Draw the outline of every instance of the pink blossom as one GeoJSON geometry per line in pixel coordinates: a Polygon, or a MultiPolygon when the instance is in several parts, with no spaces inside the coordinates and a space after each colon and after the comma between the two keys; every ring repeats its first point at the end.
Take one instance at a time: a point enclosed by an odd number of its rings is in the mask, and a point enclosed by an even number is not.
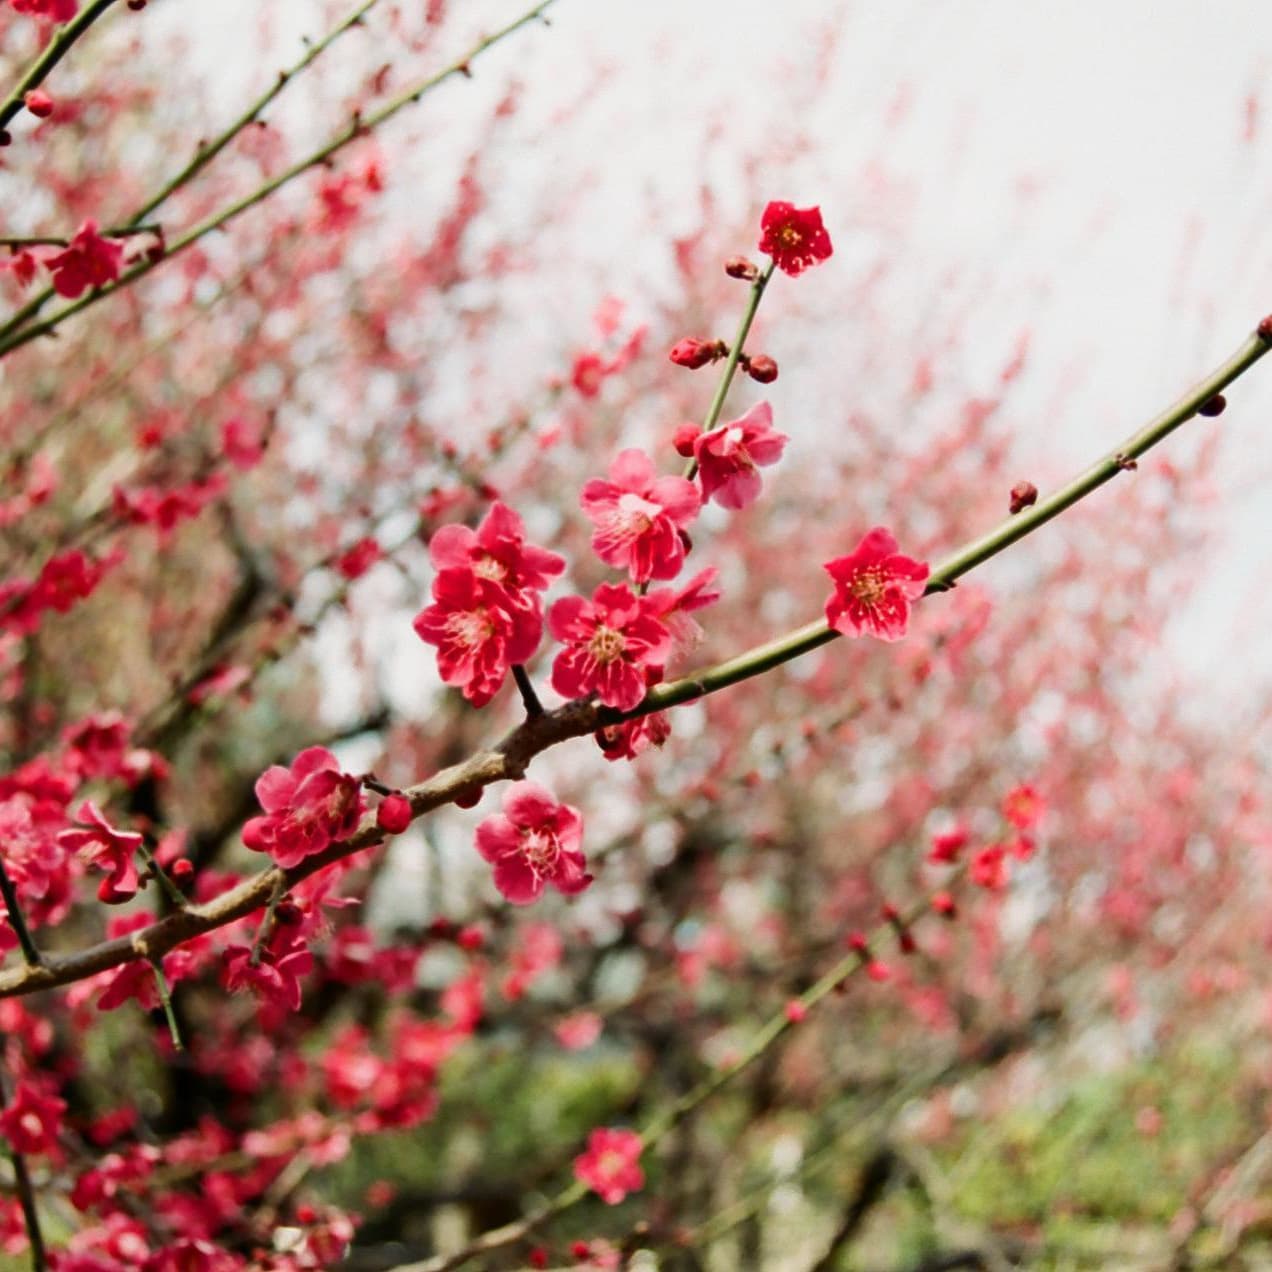
{"type": "Polygon", "coordinates": [[[593,479],[583,486],[580,505],[595,527],[591,546],[600,559],[611,566],[629,571],[635,583],[674,578],[684,563],[685,545],[680,531],[695,519],[701,502],[697,488],[682,476],[659,476],[651,459],[638,448],[621,451],[609,467],[609,480],[593,479]]]}
{"type": "Polygon", "coordinates": [[[1002,810],[1004,817],[1019,830],[1028,830],[1036,824],[1046,809],[1046,800],[1032,785],[1024,784],[1011,789],[1003,799],[1002,810]]]}
{"type": "Polygon", "coordinates": [[[542,636],[542,619],[537,596],[528,604],[518,598],[503,585],[469,569],[444,568],[433,581],[434,602],[414,617],[413,628],[422,641],[437,646],[438,668],[443,682],[458,687],[469,701],[480,707],[489,702],[500,688],[511,666],[526,661],[536,650],[542,636]]]}
{"type": "Polygon", "coordinates": [[[118,278],[122,264],[123,244],[99,236],[96,221],[86,220],[64,250],[46,259],[45,264],[51,271],[54,289],[62,296],[73,299],[81,295],[86,289],[103,287],[118,278]]]}
{"type": "Polygon", "coordinates": [[[581,892],[592,882],[581,850],[583,821],[578,809],[557,802],[548,790],[534,783],[523,781],[512,784],[503,798],[503,812],[491,815],[478,825],[475,844],[482,857],[494,865],[494,883],[502,895],[513,904],[528,905],[540,897],[548,883],[567,896],[581,892]]]}
{"type": "Polygon", "coordinates": [[[607,1205],[619,1204],[628,1194],[642,1189],[645,1181],[640,1162],[643,1147],[640,1135],[630,1130],[614,1128],[597,1128],[589,1135],[587,1151],[574,1160],[574,1173],[577,1179],[595,1191],[607,1205]]]}
{"type": "Polygon", "coordinates": [[[680,658],[692,652],[703,638],[703,631],[699,624],[688,616],[695,611],[716,603],[720,598],[722,592],[715,585],[718,574],[717,567],[708,567],[677,587],[658,588],[648,593],[649,602],[660,619],[671,633],[673,642],[671,658],[680,658]]]}
{"type": "Polygon", "coordinates": [[[78,0],[10,0],[10,4],[15,11],[32,15],[53,23],[64,23],[70,21],[78,12],[78,0]]]}
{"type": "Polygon", "coordinates": [[[238,417],[233,417],[224,423],[221,434],[221,447],[223,455],[233,466],[241,471],[247,471],[260,462],[264,455],[265,443],[262,430],[253,423],[238,417]]]}
{"type": "Polygon", "coordinates": [[[438,529],[429,542],[430,559],[436,570],[471,570],[484,579],[500,584],[515,596],[526,591],[543,591],[565,569],[564,559],[557,554],[526,542],[522,519],[502,502],[496,501],[476,530],[460,524],[447,525],[438,529]]]}
{"type": "Polygon", "coordinates": [[[273,765],[256,781],[255,792],[265,813],[246,822],[242,837],[245,845],[254,850],[269,853],[277,864],[287,869],[354,833],[363,810],[359,779],[342,772],[334,756],[323,747],[311,747],[299,753],[289,769],[273,765]]]}
{"type": "Polygon", "coordinates": [[[384,557],[384,551],[373,537],[366,536],[359,540],[338,557],[335,568],[348,580],[353,581],[360,577],[378,561],[384,557]]]}
{"type": "Polygon", "coordinates": [[[586,1010],[580,1010],[561,1018],[553,1028],[554,1035],[562,1046],[568,1050],[582,1050],[592,1046],[600,1036],[603,1029],[603,1020],[597,1013],[586,1010]]]}
{"type": "Polygon", "coordinates": [[[790,276],[797,276],[806,268],[830,257],[834,253],[831,241],[824,227],[819,206],[799,209],[789,202],[773,201],[765,207],[761,222],[762,234],[758,244],[759,249],[772,257],[777,266],[790,276]]]}
{"type": "Polygon", "coordinates": [[[95,803],[86,800],[75,815],[81,826],[59,832],[58,840],[64,849],[78,853],[81,858],[109,872],[108,876],[100,885],[98,895],[102,903],[113,904],[126,901],[136,894],[140,882],[133,857],[143,842],[142,834],[117,830],[109,824],[95,803]]]}
{"type": "Polygon", "coordinates": [[[590,601],[576,595],[555,601],[548,616],[551,635],[568,646],[554,660],[552,686],[566,698],[581,698],[596,694],[603,704],[623,711],[632,709],[644,698],[646,686],[645,668],[662,666],[672,651],[672,636],[650,598],[635,596],[626,585],[601,584],[590,601]]]}
{"type": "Polygon", "coordinates": [[[45,1154],[56,1150],[62,1117],[67,1107],[65,1101],[40,1089],[25,1079],[18,1084],[10,1103],[0,1115],[0,1129],[15,1152],[25,1154],[45,1154]]]}
{"type": "Polygon", "coordinates": [[[910,602],[922,596],[929,573],[928,565],[899,554],[897,541],[887,529],[875,526],[861,541],[853,552],[823,565],[836,585],[825,607],[827,621],[834,630],[849,636],[859,636],[868,632],[883,640],[896,641],[905,635],[910,613],[910,602]]]}
{"type": "Polygon", "coordinates": [[[781,458],[788,436],[773,429],[771,406],[762,401],[742,416],[698,436],[693,447],[705,499],[713,499],[725,508],[740,510],[756,500],[761,493],[762,481],[757,468],[774,464],[781,458]]]}
{"type": "Polygon", "coordinates": [[[231,992],[248,989],[276,1007],[293,1012],[299,1010],[302,997],[300,977],[312,969],[313,957],[298,937],[290,937],[280,941],[276,939],[273,946],[263,949],[256,965],[252,965],[252,951],[246,946],[230,946],[224,951],[221,976],[223,988],[231,992]]]}

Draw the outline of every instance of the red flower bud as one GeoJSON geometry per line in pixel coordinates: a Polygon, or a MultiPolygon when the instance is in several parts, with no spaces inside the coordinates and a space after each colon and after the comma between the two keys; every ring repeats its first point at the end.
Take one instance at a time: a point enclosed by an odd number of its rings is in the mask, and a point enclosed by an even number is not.
{"type": "Polygon", "coordinates": [[[933,911],[942,916],[949,919],[955,918],[957,913],[956,902],[950,893],[944,891],[934,894],[931,900],[931,904],[933,911]]]}
{"type": "Polygon", "coordinates": [[[1272,343],[1272,313],[1262,319],[1259,323],[1257,329],[1257,335],[1266,342],[1272,343]]]}
{"type": "Polygon", "coordinates": [[[775,360],[768,356],[762,354],[750,358],[746,369],[751,378],[757,382],[763,384],[770,383],[778,378],[778,366],[775,360]]]}
{"type": "Polygon", "coordinates": [[[726,355],[727,350],[721,341],[705,341],[694,338],[684,338],[671,349],[669,356],[672,362],[689,369],[697,369],[715,361],[726,355]]]}
{"type": "Polygon", "coordinates": [[[40,118],[46,118],[52,114],[54,109],[54,101],[48,93],[40,89],[36,89],[27,93],[24,98],[24,104],[30,113],[40,118]]]}
{"type": "Polygon", "coordinates": [[[698,425],[691,422],[687,422],[680,425],[673,436],[673,445],[678,454],[685,458],[690,458],[694,455],[695,443],[701,431],[698,425]]]}
{"type": "Polygon", "coordinates": [[[398,834],[405,830],[411,821],[411,808],[409,800],[399,792],[385,797],[377,809],[376,823],[379,828],[391,834],[398,834]]]}
{"type": "Polygon", "coordinates": [[[1038,496],[1038,490],[1032,482],[1022,481],[1015,484],[1010,490],[1010,514],[1014,515],[1035,503],[1038,496]]]}
{"type": "Polygon", "coordinates": [[[303,921],[303,912],[295,902],[289,899],[283,899],[276,907],[274,913],[275,922],[282,926],[297,926],[303,921]]]}
{"type": "Polygon", "coordinates": [[[1198,414],[1205,417],[1214,417],[1222,413],[1226,407],[1226,398],[1221,394],[1216,394],[1198,408],[1198,414]]]}
{"type": "Polygon", "coordinates": [[[194,873],[194,864],[188,858],[179,858],[169,866],[169,873],[174,880],[181,881],[188,880],[194,873]]]}
{"type": "Polygon", "coordinates": [[[803,1002],[798,999],[791,999],[785,1005],[784,1012],[786,1019],[792,1023],[800,1023],[807,1017],[807,1008],[803,1002]]]}
{"type": "Polygon", "coordinates": [[[758,275],[758,267],[744,256],[736,255],[728,258],[725,262],[724,268],[727,275],[732,278],[753,281],[758,275]]]}
{"type": "Polygon", "coordinates": [[[461,929],[457,937],[457,943],[463,950],[474,951],[481,949],[485,943],[485,936],[482,929],[474,925],[468,925],[461,929]]]}

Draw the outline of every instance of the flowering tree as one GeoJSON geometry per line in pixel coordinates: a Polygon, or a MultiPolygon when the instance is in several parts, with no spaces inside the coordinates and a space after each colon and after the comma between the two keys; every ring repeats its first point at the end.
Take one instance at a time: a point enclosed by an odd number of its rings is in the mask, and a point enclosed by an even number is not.
{"type": "MultiPolygon", "coordinates": [[[[404,222],[400,166],[437,139],[410,118],[477,78],[486,54],[543,28],[551,0],[477,33],[443,5],[356,4],[236,112],[164,91],[164,32],[144,3],[9,0],[6,179],[23,183],[5,242],[0,523],[0,858],[4,1133],[10,1154],[0,1229],[8,1253],[60,1270],[617,1265],[640,1258],[830,1267],[898,1176],[933,1190],[914,1142],[949,1138],[953,1086],[1085,1037],[1104,1020],[1162,1035],[1249,991],[1260,950],[1265,804],[1247,748],[1196,721],[1140,674],[1143,642],[1187,592],[1186,558],[1213,441],[1160,468],[1140,461],[1185,423],[1223,412],[1226,392],[1272,345],[1267,320],[1221,365],[1070,482],[1021,480],[1003,426],[1027,349],[1006,352],[991,395],[937,376],[931,355],[878,389],[923,445],[855,411],[815,426],[782,417],[766,394],[779,376],[826,376],[824,408],[869,361],[798,365],[820,316],[799,290],[837,266],[833,208],[766,199],[702,223],[675,244],[675,295],[639,323],[610,297],[551,350],[522,352],[518,283],[544,289],[569,268],[492,209],[517,88],[471,105],[467,152],[404,222]],[[813,1219],[795,1248],[765,1207],[794,1174],[813,1219]],[[991,593],[976,572],[1011,548],[1017,580],[991,593]],[[287,115],[288,94],[307,83],[319,109],[287,115]],[[899,1114],[919,1106],[925,1130],[905,1137],[899,1114]],[[798,1166],[773,1158],[793,1132],[798,1166]]],[[[1219,1154],[1172,1231],[1179,1250],[1246,1199],[1204,1187],[1227,1163],[1219,1154]]],[[[982,1266],[1007,1257],[991,1221],[972,1243],[982,1266]]]]}

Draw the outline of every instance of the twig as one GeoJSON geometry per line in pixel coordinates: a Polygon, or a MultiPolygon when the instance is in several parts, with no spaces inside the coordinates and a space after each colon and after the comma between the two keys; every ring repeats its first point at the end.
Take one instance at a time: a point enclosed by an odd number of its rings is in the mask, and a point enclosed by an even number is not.
{"type": "Polygon", "coordinates": [[[140,260],[110,285],[86,292],[84,296],[37,323],[28,322],[48,298],[47,291],[24,306],[0,328],[0,357],[56,329],[66,320],[103,299],[127,287],[157,267],[224,226],[312,168],[323,165],[346,146],[370,132],[450,78],[469,75],[471,62],[520,28],[539,18],[556,0],[544,0],[499,31],[483,39],[459,59],[437,73],[413,85],[374,112],[358,116],[333,138],[248,194],[190,229],[183,235],[168,243],[164,255],[154,260],[140,260]]]}
{"type": "MultiPolygon", "coordinates": [[[[770,260],[769,264],[758,274],[751,285],[747,306],[728,354],[715,392],[703,422],[702,432],[708,432],[715,426],[719,419],[761,299],[774,271],[776,261],[770,260]]],[[[686,478],[692,480],[697,472],[697,459],[689,459],[684,474],[686,478]]]]}
{"type": "Polygon", "coordinates": [[[30,65],[8,97],[0,105],[0,131],[23,109],[26,94],[40,85],[73,45],[116,0],[96,0],[78,14],[58,32],[35,61],[30,65]]]}
{"type": "Polygon", "coordinates": [[[544,709],[533,685],[523,665],[516,664],[512,666],[512,675],[523,701],[527,716],[533,718],[544,714],[544,709]]]}
{"type": "Polygon", "coordinates": [[[3,897],[9,922],[16,935],[26,964],[30,967],[41,966],[42,957],[26,924],[15,888],[1,860],[0,862],[0,893],[3,897]]]}

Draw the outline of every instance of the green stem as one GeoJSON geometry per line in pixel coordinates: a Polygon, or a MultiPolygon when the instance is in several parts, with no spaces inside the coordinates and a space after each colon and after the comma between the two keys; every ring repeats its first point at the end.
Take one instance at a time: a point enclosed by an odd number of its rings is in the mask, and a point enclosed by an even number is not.
{"type": "Polygon", "coordinates": [[[0,129],[4,129],[23,108],[25,95],[40,85],[73,45],[87,30],[117,0],[96,0],[65,25],[49,43],[40,55],[27,69],[9,96],[0,105],[0,129]]]}
{"type": "Polygon", "coordinates": [[[175,1050],[179,1052],[184,1049],[172,1004],[170,989],[160,963],[157,959],[150,964],[154,973],[160,1002],[163,1009],[175,1050]]]}
{"type": "Polygon", "coordinates": [[[156,859],[147,845],[143,843],[139,847],[138,851],[146,865],[150,874],[156,881],[172,905],[178,910],[184,909],[188,903],[186,898],[156,859]]]}
{"type": "MultiPolygon", "coordinates": [[[[751,284],[748,301],[736,335],[728,354],[715,393],[709,406],[701,431],[708,432],[717,424],[730,388],[761,299],[774,270],[775,262],[771,260],[751,284]]],[[[697,473],[697,461],[692,459],[687,462],[684,476],[691,481],[697,473]]]]}
{"type": "Polygon", "coordinates": [[[276,176],[167,244],[165,254],[156,260],[141,260],[109,286],[87,292],[82,298],[62,308],[42,322],[30,324],[25,322],[47,297],[47,293],[34,299],[0,328],[0,357],[56,329],[61,323],[134,282],[247,211],[308,170],[323,164],[352,141],[364,136],[450,78],[470,74],[470,62],[517,30],[540,17],[556,0],[544,0],[500,30],[478,42],[468,53],[442,70],[408,88],[373,113],[356,117],[332,139],[276,176]]]}
{"type": "MultiPolygon", "coordinates": [[[[956,580],[1059,515],[1126,469],[1126,461],[1143,455],[1198,412],[1199,408],[1252,367],[1272,346],[1263,336],[1254,334],[1227,360],[1172,405],[1072,481],[1031,508],[1002,522],[997,528],[959,550],[932,569],[924,595],[950,590],[956,580]]],[[[607,715],[605,723],[636,718],[704,696],[753,677],[822,646],[839,636],[823,618],[694,675],[654,687],[640,705],[628,713],[607,715]]]]}

